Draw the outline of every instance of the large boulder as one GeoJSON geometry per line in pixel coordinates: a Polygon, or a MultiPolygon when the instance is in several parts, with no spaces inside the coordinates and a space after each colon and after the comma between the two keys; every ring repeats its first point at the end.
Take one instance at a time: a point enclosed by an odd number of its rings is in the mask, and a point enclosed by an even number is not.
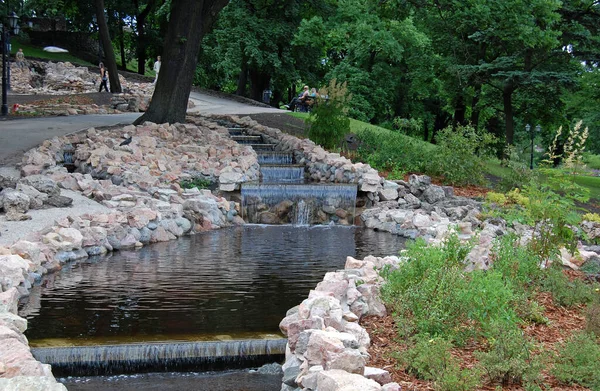
{"type": "Polygon", "coordinates": [[[51,197],[60,195],[60,189],[58,185],[54,180],[47,176],[37,174],[39,175],[32,175],[22,178],[19,182],[33,187],[37,190],[48,195],[48,197],[51,197]]]}

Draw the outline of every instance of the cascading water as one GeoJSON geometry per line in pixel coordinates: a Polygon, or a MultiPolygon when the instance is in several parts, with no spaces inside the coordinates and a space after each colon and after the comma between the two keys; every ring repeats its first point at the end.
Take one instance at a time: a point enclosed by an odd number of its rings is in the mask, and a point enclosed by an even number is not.
{"type": "Polygon", "coordinates": [[[153,343],[110,345],[40,348],[32,348],[32,353],[37,360],[52,365],[53,375],[58,376],[88,376],[167,371],[177,371],[230,369],[262,364],[281,360],[285,352],[286,340],[282,339],[225,341],[168,343],[153,343]]]}
{"type": "Polygon", "coordinates": [[[260,171],[261,175],[261,182],[266,184],[268,183],[272,184],[277,183],[295,183],[297,184],[304,183],[304,166],[300,165],[289,165],[261,165],[260,171]]]}
{"type": "Polygon", "coordinates": [[[298,220],[299,213],[293,213],[293,209],[298,210],[298,202],[303,201],[305,205],[312,205],[311,220],[303,223],[314,224],[323,224],[336,223],[344,225],[351,225],[355,212],[357,188],[356,184],[244,184],[241,191],[242,199],[243,218],[249,223],[284,224],[301,224],[298,220]]]}
{"type": "Polygon", "coordinates": [[[262,151],[257,151],[257,160],[260,165],[267,164],[277,164],[281,165],[286,164],[293,164],[293,154],[284,152],[262,151]]]}

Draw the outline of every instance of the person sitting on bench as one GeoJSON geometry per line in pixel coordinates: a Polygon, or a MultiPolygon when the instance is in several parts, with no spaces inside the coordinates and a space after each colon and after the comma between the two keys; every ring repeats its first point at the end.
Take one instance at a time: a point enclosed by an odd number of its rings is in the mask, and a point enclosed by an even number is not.
{"type": "Polygon", "coordinates": [[[309,86],[305,85],[302,92],[298,97],[294,97],[291,102],[287,105],[285,105],[286,108],[292,111],[294,111],[297,105],[302,104],[304,103],[309,95],[309,86]]]}

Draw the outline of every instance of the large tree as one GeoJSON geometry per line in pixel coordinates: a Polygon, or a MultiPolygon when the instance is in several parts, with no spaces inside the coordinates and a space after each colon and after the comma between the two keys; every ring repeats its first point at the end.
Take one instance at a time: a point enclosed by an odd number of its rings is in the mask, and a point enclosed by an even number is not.
{"type": "Polygon", "coordinates": [[[114,93],[118,93],[122,92],[120,81],[118,75],[116,60],[105,16],[104,0],[96,0],[96,13],[99,29],[102,45],[105,55],[105,66],[109,73],[110,91],[114,93]]]}
{"type": "Polygon", "coordinates": [[[198,55],[203,36],[209,31],[222,8],[227,4],[229,0],[172,0],[171,7],[171,12],[167,35],[164,42],[161,68],[153,96],[147,111],[135,121],[135,125],[147,121],[158,123],[167,123],[184,122],[187,109],[187,105],[196,67],[198,55]]]}

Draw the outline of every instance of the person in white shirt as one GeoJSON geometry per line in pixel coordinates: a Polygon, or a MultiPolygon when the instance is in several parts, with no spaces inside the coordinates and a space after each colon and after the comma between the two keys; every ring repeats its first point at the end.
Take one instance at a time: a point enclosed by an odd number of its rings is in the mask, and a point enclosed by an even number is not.
{"type": "Polygon", "coordinates": [[[156,84],[158,77],[161,65],[161,56],[157,56],[157,60],[154,64],[154,70],[156,75],[153,84],[156,84]]]}

